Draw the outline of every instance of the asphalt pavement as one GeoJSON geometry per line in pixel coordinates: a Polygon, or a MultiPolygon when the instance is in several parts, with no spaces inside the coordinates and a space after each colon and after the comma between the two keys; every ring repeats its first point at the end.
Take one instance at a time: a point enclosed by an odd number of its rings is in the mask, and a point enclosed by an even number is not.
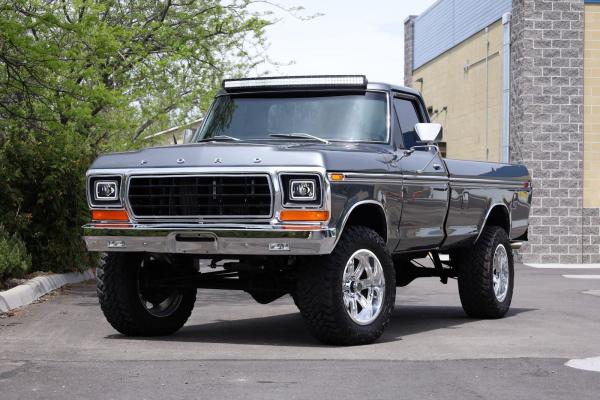
{"type": "Polygon", "coordinates": [[[259,305],[243,292],[200,290],[194,313],[184,328],[173,336],[161,338],[127,338],[114,331],[102,316],[92,282],[70,286],[16,312],[13,316],[0,318],[0,396],[1,400],[24,399],[289,399],[509,399],[600,399],[600,373],[571,368],[564,365],[568,360],[600,357],[600,283],[598,270],[536,269],[517,264],[515,294],[511,310],[506,318],[499,320],[475,320],[467,318],[461,309],[455,280],[443,285],[435,278],[417,280],[405,288],[399,288],[391,325],[376,344],[356,347],[334,347],[321,345],[309,335],[291,299],[287,296],[269,305],[259,305]],[[583,278],[569,278],[562,275],[588,275],[583,278]]]}

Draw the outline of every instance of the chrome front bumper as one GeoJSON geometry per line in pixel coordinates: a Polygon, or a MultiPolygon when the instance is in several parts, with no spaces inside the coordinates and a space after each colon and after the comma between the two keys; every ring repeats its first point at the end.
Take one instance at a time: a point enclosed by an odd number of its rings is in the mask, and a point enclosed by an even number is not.
{"type": "Polygon", "coordinates": [[[337,234],[335,228],[315,226],[274,225],[270,224],[258,225],[209,225],[199,226],[195,224],[148,224],[116,225],[88,224],[83,227],[85,241],[89,251],[102,252],[137,252],[218,255],[318,255],[331,253],[334,248],[337,234]]]}

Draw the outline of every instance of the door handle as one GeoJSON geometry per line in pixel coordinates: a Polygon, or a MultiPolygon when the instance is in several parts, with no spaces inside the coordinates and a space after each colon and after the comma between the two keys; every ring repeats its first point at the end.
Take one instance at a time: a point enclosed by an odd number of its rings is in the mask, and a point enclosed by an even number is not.
{"type": "Polygon", "coordinates": [[[469,208],[469,193],[467,192],[463,192],[462,197],[461,205],[461,209],[464,209],[469,208]]]}

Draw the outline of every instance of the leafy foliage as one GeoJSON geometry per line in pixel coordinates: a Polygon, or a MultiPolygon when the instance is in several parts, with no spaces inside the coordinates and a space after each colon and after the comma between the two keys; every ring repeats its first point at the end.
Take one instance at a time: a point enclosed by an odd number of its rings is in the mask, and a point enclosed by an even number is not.
{"type": "Polygon", "coordinates": [[[25,242],[32,257],[33,264],[37,270],[52,270],[57,272],[77,270],[86,266],[90,261],[80,237],[81,226],[87,219],[84,182],[85,170],[92,157],[88,144],[83,140],[67,131],[58,131],[51,135],[43,133],[29,132],[20,133],[10,132],[0,151],[0,170],[5,171],[0,178],[0,191],[3,195],[0,199],[1,220],[8,231],[18,234],[25,242]]]}
{"type": "Polygon", "coordinates": [[[25,245],[16,235],[9,236],[9,235],[0,224],[0,282],[8,276],[17,277],[24,275],[31,268],[31,258],[27,252],[25,245]]]}
{"type": "Polygon", "coordinates": [[[250,12],[251,1],[245,0],[228,1],[226,5],[217,0],[158,1],[138,0],[52,0],[0,0],[0,61],[3,65],[1,80],[0,115],[49,134],[67,128],[89,139],[94,146],[110,143],[107,139],[129,142],[132,138],[136,139],[152,125],[178,122],[193,113],[205,108],[222,76],[243,74],[265,59],[260,50],[263,43],[263,30],[270,22],[250,12]],[[129,138],[124,132],[133,133],[129,138]]]}
{"type": "Polygon", "coordinates": [[[207,107],[222,77],[243,75],[265,61],[263,29],[270,24],[269,13],[257,13],[251,0],[0,0],[0,222],[10,234],[23,239],[36,269],[63,271],[85,267],[89,260],[80,236],[80,227],[87,219],[84,183],[85,170],[100,151],[136,148],[149,129],[157,130],[197,118],[207,107]]]}

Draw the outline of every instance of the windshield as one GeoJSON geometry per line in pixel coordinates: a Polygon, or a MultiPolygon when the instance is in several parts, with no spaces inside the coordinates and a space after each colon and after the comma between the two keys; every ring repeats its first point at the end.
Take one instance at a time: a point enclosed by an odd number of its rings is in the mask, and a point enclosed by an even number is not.
{"type": "Polygon", "coordinates": [[[199,140],[222,136],[245,140],[310,140],[309,134],[321,139],[337,141],[387,142],[387,101],[385,93],[373,92],[366,93],[356,94],[298,95],[280,94],[276,96],[254,95],[252,97],[227,95],[218,97],[197,138],[199,140]],[[282,136],[289,134],[287,138],[282,136]]]}

